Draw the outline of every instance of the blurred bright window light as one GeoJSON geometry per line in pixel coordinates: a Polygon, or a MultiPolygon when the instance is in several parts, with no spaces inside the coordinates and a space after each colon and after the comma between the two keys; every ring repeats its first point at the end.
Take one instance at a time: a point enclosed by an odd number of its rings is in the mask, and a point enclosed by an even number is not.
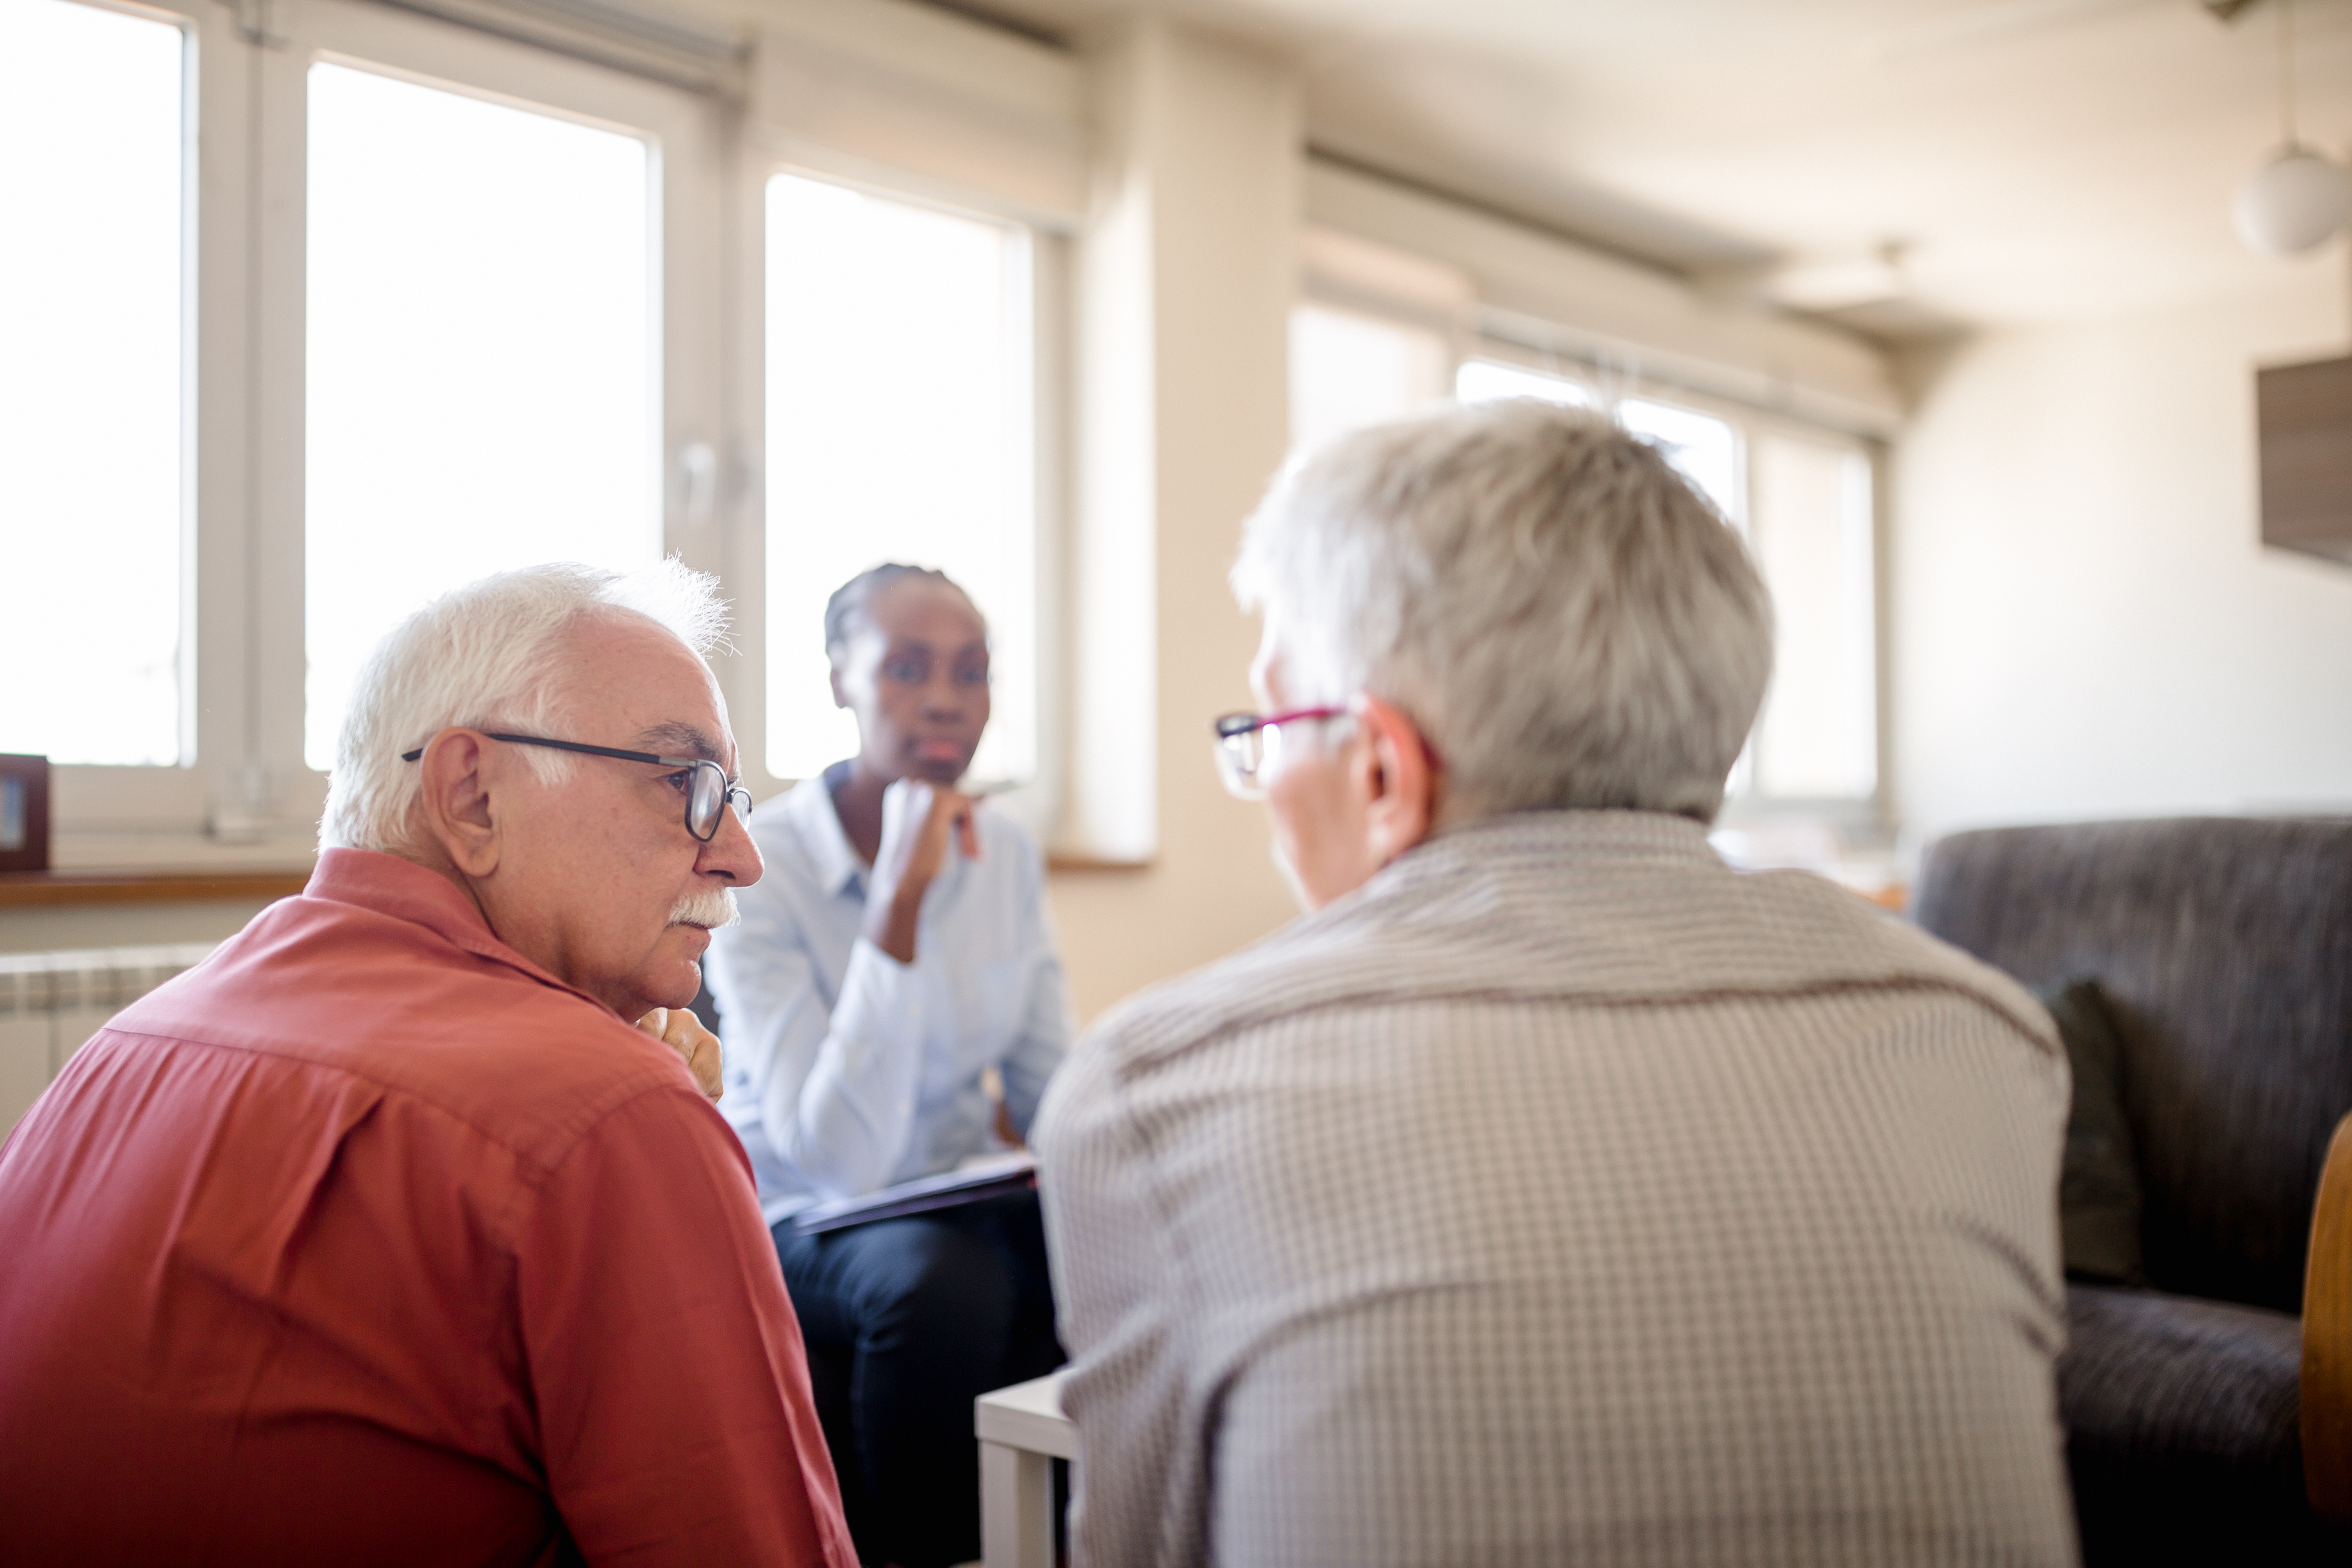
{"type": "Polygon", "coordinates": [[[1756,790],[1776,798],[1851,799],[1870,795],[1876,785],[1874,577],[1870,465],[1861,451],[1769,431],[1753,437],[1749,457],[1752,482],[1750,541],[1774,601],[1778,631],[1773,680],[1752,745],[1756,790]]]}
{"type": "Polygon", "coordinates": [[[1289,324],[1291,446],[1295,448],[1315,446],[1346,430],[1410,416],[1446,395],[1450,350],[1444,335],[1428,327],[1312,302],[1293,309],[1289,324]]]}
{"type": "Polygon", "coordinates": [[[945,571],[971,596],[990,625],[992,716],[971,773],[975,783],[1028,782],[1037,771],[1038,656],[1030,248],[1025,229],[782,174],[767,184],[766,575],[767,767],[782,779],[807,778],[857,752],[856,721],[833,702],[822,626],[831,592],[860,572],[887,561],[945,571]]]}
{"type": "Polygon", "coordinates": [[[1591,407],[1595,401],[1590,390],[1576,382],[1517,366],[1484,360],[1465,361],[1456,373],[1454,396],[1465,404],[1523,397],[1534,398],[1570,406],[1591,407]]]}
{"type": "Polygon", "coordinates": [[[194,761],[183,686],[190,675],[184,593],[186,487],[184,37],[177,26],[59,0],[0,0],[0,556],[10,589],[0,641],[0,752],[47,753],[57,763],[173,764],[194,761]]]}
{"type": "Polygon", "coordinates": [[[560,559],[625,569],[656,559],[661,546],[653,170],[648,144],[628,135],[338,65],[310,68],[306,527],[307,762],[328,768],[356,670],[385,632],[436,595],[495,571],[560,559]]]}
{"type": "Polygon", "coordinates": [[[1705,413],[1644,399],[1628,398],[1617,402],[1614,413],[1619,423],[1628,430],[1654,443],[1676,469],[1711,500],[1727,521],[1739,528],[1745,525],[1739,436],[1729,422],[1705,413]]]}

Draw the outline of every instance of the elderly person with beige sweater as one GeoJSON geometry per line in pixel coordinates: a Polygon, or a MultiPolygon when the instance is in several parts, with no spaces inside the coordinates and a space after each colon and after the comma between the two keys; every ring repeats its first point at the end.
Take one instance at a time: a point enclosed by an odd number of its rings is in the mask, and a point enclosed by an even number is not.
{"type": "Polygon", "coordinates": [[[2009,981],[1819,879],[1727,870],[1705,838],[1770,671],[1770,606],[1740,541],[1654,449],[1588,414],[1512,402],[1353,433],[1287,470],[1249,527],[1234,582],[1265,625],[1253,676],[1265,713],[1219,720],[1215,742],[1235,792],[1263,797],[1307,916],[1263,943],[1118,1008],[1086,1038],[1050,1089],[1035,1135],[1078,1439],[1073,1551],[1080,1564],[2066,1564],[2075,1553],[2052,1379],[2063,1324],[2054,1197],[2069,1082],[2047,1016],[2009,981]]]}

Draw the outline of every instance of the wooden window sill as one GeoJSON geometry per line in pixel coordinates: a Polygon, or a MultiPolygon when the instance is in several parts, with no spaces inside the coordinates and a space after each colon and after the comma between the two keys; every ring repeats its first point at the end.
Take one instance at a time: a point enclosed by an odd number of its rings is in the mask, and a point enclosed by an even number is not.
{"type": "Polygon", "coordinates": [[[273,870],[161,872],[52,871],[0,873],[0,909],[103,904],[142,904],[236,900],[271,900],[301,892],[309,879],[308,871],[273,870]]]}
{"type": "Polygon", "coordinates": [[[1130,872],[1150,870],[1156,863],[1153,858],[1114,858],[1078,853],[1049,852],[1046,858],[1047,870],[1051,873],[1130,872]]]}

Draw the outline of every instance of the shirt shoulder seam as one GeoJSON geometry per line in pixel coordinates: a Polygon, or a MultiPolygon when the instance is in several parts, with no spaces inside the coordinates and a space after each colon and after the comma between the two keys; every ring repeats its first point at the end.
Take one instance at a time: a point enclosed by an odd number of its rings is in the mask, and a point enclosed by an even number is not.
{"type": "Polygon", "coordinates": [[[1114,1079],[1123,1089],[1135,1068],[1174,1053],[1204,1047],[1255,1029],[1315,1016],[1370,1007],[1455,1004],[1505,1006],[1566,1005],[1610,1010],[1663,1009],[1753,1002],[1789,1001],[1878,992],[1940,993],[1966,1002],[1990,1014],[2043,1056],[2059,1054],[2043,1034],[1993,997],[1958,980],[1930,973],[1864,977],[1831,977],[1784,985],[1695,987],[1670,993],[1459,985],[1432,988],[1406,994],[1366,994],[1332,997],[1251,1010],[1244,1016],[1227,1017],[1197,1035],[1183,1033],[1181,1008],[1153,1021],[1147,1013],[1118,1026],[1118,1044],[1131,1046],[1132,1051],[1114,1050],[1114,1079]],[[1163,1045],[1143,1044],[1148,1036],[1173,1037],[1163,1045]]]}
{"type": "MultiPolygon", "coordinates": [[[[536,1171],[539,1181],[551,1176],[578,1144],[609,1119],[649,1094],[664,1090],[687,1091],[686,1086],[648,1076],[646,1081],[631,1086],[625,1077],[612,1092],[619,1096],[577,1122],[564,1121],[560,1151],[537,1155],[510,1138],[413,1087],[392,1082],[352,1066],[328,1062],[264,1045],[240,1045],[181,1034],[166,1034],[108,1025],[103,1032],[173,1045],[191,1046],[212,1051],[248,1053],[312,1068],[369,1086],[384,1095],[395,1095],[463,1128],[536,1171]]],[[[650,1067],[640,1070],[650,1076],[656,1069],[650,1067]]]]}

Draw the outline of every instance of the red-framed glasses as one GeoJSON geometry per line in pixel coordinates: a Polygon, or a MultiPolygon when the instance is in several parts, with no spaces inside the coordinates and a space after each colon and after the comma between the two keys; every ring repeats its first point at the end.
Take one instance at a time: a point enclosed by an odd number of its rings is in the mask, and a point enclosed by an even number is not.
{"type": "Polygon", "coordinates": [[[1301,709],[1267,716],[1243,712],[1224,714],[1213,721],[1214,752],[1221,777],[1227,790],[1238,798],[1252,800],[1264,798],[1266,780],[1279,751],[1281,726],[1293,722],[1319,721],[1348,716],[1346,708],[1327,706],[1301,709]]]}

